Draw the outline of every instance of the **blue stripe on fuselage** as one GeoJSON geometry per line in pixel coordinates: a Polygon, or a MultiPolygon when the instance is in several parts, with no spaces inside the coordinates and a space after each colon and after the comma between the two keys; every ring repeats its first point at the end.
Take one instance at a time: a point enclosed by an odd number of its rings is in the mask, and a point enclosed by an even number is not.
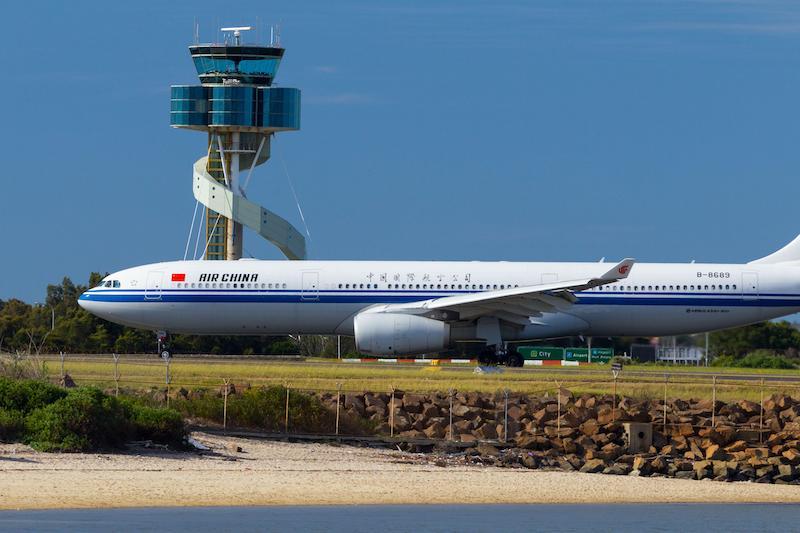
{"type": "MultiPolygon", "coordinates": [[[[451,295],[469,293],[473,291],[456,291],[429,293],[413,291],[400,291],[389,293],[365,293],[361,291],[333,290],[320,291],[317,298],[288,289],[284,290],[240,290],[236,292],[189,290],[163,290],[160,296],[145,298],[144,291],[118,290],[91,291],[80,295],[81,300],[104,302],[142,302],[149,303],[162,302],[185,303],[347,303],[377,304],[382,303],[402,303],[439,298],[451,295]]],[[[752,299],[742,299],[741,295],[705,293],[691,296],[679,293],[602,294],[596,293],[577,293],[578,298],[577,305],[619,305],[737,307],[800,307],[800,295],[780,294],[765,294],[752,299]]]]}

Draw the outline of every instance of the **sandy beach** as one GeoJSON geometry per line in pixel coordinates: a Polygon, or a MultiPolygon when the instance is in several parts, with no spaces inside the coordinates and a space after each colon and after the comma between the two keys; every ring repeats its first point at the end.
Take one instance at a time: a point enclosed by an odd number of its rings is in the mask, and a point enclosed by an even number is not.
{"type": "Polygon", "coordinates": [[[342,446],[245,440],[194,433],[194,438],[213,449],[210,454],[178,453],[143,449],[123,454],[40,454],[23,445],[0,445],[0,509],[94,508],[103,507],[318,504],[575,503],[759,502],[800,503],[800,487],[795,486],[632,477],[471,466],[435,466],[432,457],[391,451],[342,446]]]}

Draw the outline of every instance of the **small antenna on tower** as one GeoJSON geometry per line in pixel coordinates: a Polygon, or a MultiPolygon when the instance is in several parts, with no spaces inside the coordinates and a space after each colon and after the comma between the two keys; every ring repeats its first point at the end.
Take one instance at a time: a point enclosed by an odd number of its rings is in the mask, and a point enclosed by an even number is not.
{"type": "Polygon", "coordinates": [[[197,16],[194,19],[194,44],[199,44],[199,24],[197,20],[197,16]]]}

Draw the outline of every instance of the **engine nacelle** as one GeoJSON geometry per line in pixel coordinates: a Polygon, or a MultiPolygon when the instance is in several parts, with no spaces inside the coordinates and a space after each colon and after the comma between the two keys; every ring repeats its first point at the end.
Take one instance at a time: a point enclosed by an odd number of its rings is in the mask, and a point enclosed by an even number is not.
{"type": "Polygon", "coordinates": [[[360,313],[354,319],[354,333],[357,350],[364,353],[375,355],[391,354],[396,355],[410,355],[441,351],[447,347],[450,341],[450,325],[437,320],[412,315],[384,313],[360,313]]]}

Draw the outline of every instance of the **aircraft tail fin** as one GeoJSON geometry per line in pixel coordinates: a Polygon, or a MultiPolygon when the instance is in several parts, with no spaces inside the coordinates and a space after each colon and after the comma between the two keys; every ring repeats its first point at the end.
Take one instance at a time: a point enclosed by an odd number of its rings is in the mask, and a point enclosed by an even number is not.
{"type": "Polygon", "coordinates": [[[773,264],[789,262],[796,262],[800,261],[800,234],[796,238],[779,250],[769,255],[749,262],[748,264],[773,264]]]}

